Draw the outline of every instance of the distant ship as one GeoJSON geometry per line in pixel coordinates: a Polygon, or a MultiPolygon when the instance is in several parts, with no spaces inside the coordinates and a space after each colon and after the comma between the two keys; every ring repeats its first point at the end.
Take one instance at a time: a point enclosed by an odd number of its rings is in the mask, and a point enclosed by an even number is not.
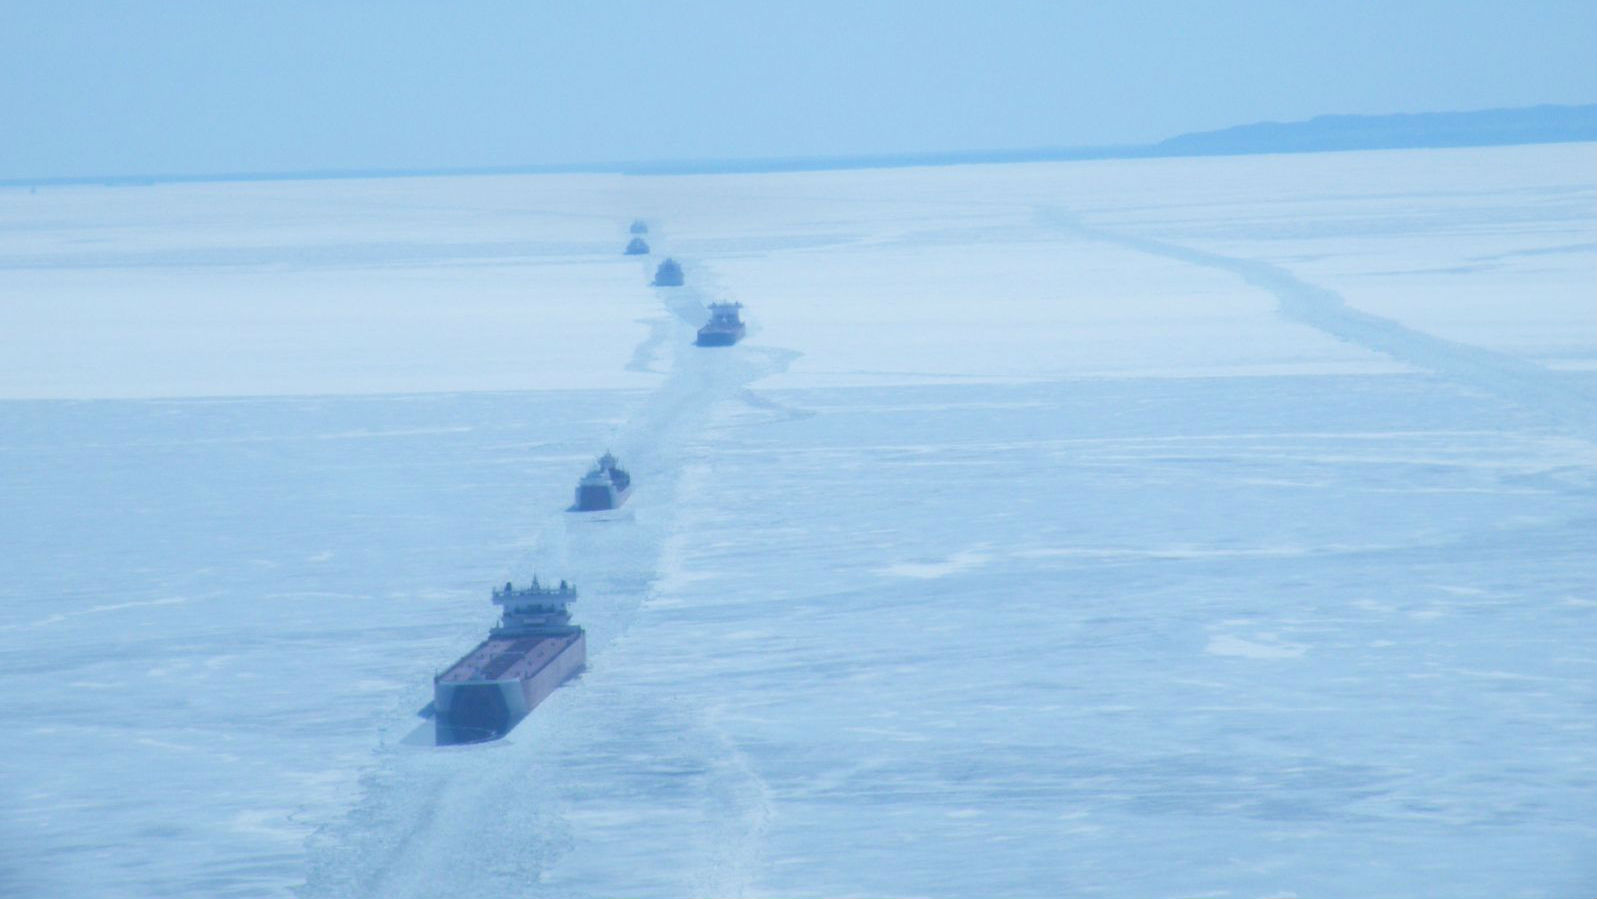
{"type": "Polygon", "coordinates": [[[711,303],[709,307],[711,315],[710,320],[698,330],[696,344],[700,346],[729,346],[738,342],[745,335],[745,325],[739,318],[738,310],[742,308],[742,303],[711,303]]]}
{"type": "Polygon", "coordinates": [[[574,512],[603,511],[620,507],[631,494],[631,482],[629,473],[618,466],[616,458],[608,452],[601,456],[594,467],[580,480],[576,490],[574,504],[567,510],[574,512]]]}
{"type": "Polygon", "coordinates": [[[561,581],[557,587],[544,587],[534,578],[530,587],[516,588],[509,582],[492,593],[493,604],[503,607],[500,622],[490,630],[490,637],[435,678],[433,706],[437,744],[444,745],[480,742],[505,736],[537,705],[585,666],[585,631],[571,623],[567,605],[578,597],[575,586],[561,581]]]}
{"type": "Polygon", "coordinates": [[[647,243],[640,237],[633,237],[626,246],[624,252],[625,255],[644,255],[649,253],[650,249],[647,243]]]}
{"type": "Polygon", "coordinates": [[[654,277],[653,286],[666,287],[682,286],[684,282],[683,272],[680,265],[674,259],[668,258],[660,263],[654,277]]]}
{"type": "Polygon", "coordinates": [[[629,227],[629,232],[634,235],[647,234],[649,230],[647,224],[642,220],[634,220],[629,227]]]}

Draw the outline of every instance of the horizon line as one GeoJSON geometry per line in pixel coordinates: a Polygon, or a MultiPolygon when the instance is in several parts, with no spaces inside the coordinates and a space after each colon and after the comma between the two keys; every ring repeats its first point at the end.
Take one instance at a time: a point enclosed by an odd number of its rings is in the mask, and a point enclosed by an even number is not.
{"type": "Polygon", "coordinates": [[[583,174],[636,176],[742,174],[1021,163],[1355,151],[1381,149],[1434,149],[1588,142],[1597,139],[1597,129],[1574,135],[1549,135],[1438,134],[1428,141],[1423,134],[1362,146],[1205,147],[1192,145],[1197,141],[1251,131],[1278,130],[1333,122],[1418,120],[1538,111],[1589,112],[1597,122],[1597,104],[1540,104],[1529,106],[1446,112],[1374,114],[1326,114],[1288,122],[1262,121],[1197,132],[1188,132],[1151,143],[1020,148],[740,157],[709,157],[576,163],[572,162],[471,166],[368,168],[323,168],[277,171],[240,171],[205,173],[144,173],[121,175],[79,175],[0,179],[0,188],[92,186],[150,186],[158,184],[441,177],[473,177],[507,175],[583,174]]]}

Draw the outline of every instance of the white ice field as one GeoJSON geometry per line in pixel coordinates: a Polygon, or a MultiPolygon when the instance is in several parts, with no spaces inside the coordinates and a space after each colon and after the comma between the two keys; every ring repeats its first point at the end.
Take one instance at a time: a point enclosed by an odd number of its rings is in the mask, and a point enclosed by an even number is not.
{"type": "Polygon", "coordinates": [[[0,190],[0,613],[0,894],[112,896],[1591,896],[1597,887],[1597,149],[1588,145],[689,177],[525,176],[0,190]],[[475,644],[492,621],[489,586],[534,573],[578,582],[590,667],[499,743],[443,749],[422,745],[432,674],[475,644]],[[561,513],[587,463],[609,447],[634,471],[627,514],[595,523],[561,513]],[[690,347],[708,299],[744,301],[752,335],[730,351],[690,347]],[[646,277],[665,252],[684,261],[689,287],[654,291],[646,277]],[[620,256],[628,221],[654,223],[652,261],[620,256]]]}

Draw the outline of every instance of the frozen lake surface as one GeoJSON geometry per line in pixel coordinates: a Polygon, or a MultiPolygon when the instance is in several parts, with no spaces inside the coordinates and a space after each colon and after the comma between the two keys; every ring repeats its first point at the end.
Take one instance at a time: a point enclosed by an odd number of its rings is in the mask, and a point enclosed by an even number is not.
{"type": "Polygon", "coordinates": [[[14,712],[0,745],[0,893],[128,896],[541,895],[1589,895],[1597,885],[1597,399],[1597,230],[1590,145],[674,178],[524,177],[204,185],[0,192],[0,304],[10,325],[0,375],[0,676],[14,712]],[[432,674],[475,644],[492,620],[488,586],[536,572],[577,581],[590,667],[497,744],[439,749],[417,744],[432,674]],[[639,485],[623,516],[596,522],[562,514],[578,475],[610,447],[639,485]],[[626,222],[651,216],[657,248],[684,261],[689,288],[651,291],[647,264],[619,256],[626,222]],[[752,336],[730,351],[689,346],[704,301],[744,301],[752,336]]]}

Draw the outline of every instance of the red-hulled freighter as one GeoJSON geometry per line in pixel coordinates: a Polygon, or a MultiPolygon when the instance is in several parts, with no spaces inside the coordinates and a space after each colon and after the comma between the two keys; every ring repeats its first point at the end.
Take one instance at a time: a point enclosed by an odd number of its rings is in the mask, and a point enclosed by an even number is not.
{"type": "Polygon", "coordinates": [[[490,632],[490,637],[435,678],[434,710],[437,743],[450,744],[479,742],[503,737],[535,707],[585,666],[585,631],[571,622],[567,605],[578,597],[575,586],[562,581],[556,586],[542,586],[535,576],[530,587],[516,588],[510,583],[493,591],[492,601],[503,608],[500,621],[490,632]]]}

